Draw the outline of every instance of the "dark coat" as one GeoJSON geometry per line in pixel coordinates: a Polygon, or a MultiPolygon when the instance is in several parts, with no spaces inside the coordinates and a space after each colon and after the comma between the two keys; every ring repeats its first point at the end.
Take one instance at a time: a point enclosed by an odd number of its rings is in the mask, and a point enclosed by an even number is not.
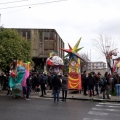
{"type": "Polygon", "coordinates": [[[109,85],[110,85],[110,77],[108,76],[104,77],[106,78],[106,84],[109,85]]]}
{"type": "Polygon", "coordinates": [[[95,85],[95,81],[94,77],[90,76],[88,76],[87,80],[88,82],[88,86],[94,86],[95,85]]]}
{"type": "Polygon", "coordinates": [[[87,79],[86,74],[82,74],[82,81],[83,85],[87,84],[87,79]]]}
{"type": "Polygon", "coordinates": [[[68,90],[68,77],[63,76],[61,79],[62,79],[62,90],[68,90]]]}
{"type": "Polygon", "coordinates": [[[56,75],[55,75],[52,80],[52,83],[54,90],[60,90],[61,86],[61,82],[59,77],[56,75]]]}
{"type": "Polygon", "coordinates": [[[94,75],[95,83],[99,83],[100,79],[101,78],[97,75],[94,75]]]}
{"type": "Polygon", "coordinates": [[[47,84],[48,82],[48,76],[46,75],[41,75],[41,77],[40,84],[43,85],[47,84]]]}
{"type": "Polygon", "coordinates": [[[26,81],[26,86],[32,86],[32,76],[29,76],[26,81]]]}

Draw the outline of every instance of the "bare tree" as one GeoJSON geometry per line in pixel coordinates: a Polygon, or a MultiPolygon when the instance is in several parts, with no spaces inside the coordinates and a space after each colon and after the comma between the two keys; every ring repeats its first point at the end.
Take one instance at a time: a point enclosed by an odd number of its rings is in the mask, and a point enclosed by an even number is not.
{"type": "Polygon", "coordinates": [[[105,57],[106,61],[108,66],[112,73],[112,67],[110,61],[111,59],[112,61],[112,56],[115,55],[117,55],[117,50],[116,46],[117,46],[114,41],[111,37],[104,36],[102,35],[98,35],[100,36],[96,39],[93,39],[93,46],[95,47],[96,51],[100,57],[105,57]]]}
{"type": "Polygon", "coordinates": [[[81,71],[87,70],[88,66],[88,62],[90,61],[88,57],[88,54],[84,53],[80,53],[81,58],[85,61],[82,61],[81,59],[81,71]]]}

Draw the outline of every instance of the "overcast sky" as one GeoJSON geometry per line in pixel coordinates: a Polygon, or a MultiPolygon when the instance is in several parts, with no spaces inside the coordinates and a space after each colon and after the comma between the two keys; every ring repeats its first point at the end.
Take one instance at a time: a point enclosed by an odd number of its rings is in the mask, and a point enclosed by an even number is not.
{"type": "Polygon", "coordinates": [[[120,37],[120,0],[69,0],[58,2],[49,3],[43,4],[39,4],[35,6],[29,4],[46,3],[44,2],[61,1],[59,0],[8,0],[1,0],[0,3],[0,7],[1,20],[0,25],[2,25],[7,28],[43,28],[56,29],[56,30],[65,43],[65,48],[68,48],[67,42],[68,43],[73,47],[80,37],[82,37],[82,39],[79,47],[85,47],[80,51],[83,53],[88,53],[90,59],[90,49],[91,51],[91,60],[94,61],[105,61],[105,59],[104,58],[100,58],[95,51],[96,51],[93,46],[92,44],[94,39],[98,38],[99,35],[105,35],[112,38],[117,44],[116,48],[120,48],[120,43],[119,45],[120,37]],[[22,2],[17,2],[6,4],[1,4],[2,3],[12,2],[14,1],[20,1],[22,2]],[[15,7],[13,6],[21,6],[23,5],[27,5],[29,6],[21,7],[15,7]],[[9,7],[14,7],[14,8],[7,8],[9,7]]]}

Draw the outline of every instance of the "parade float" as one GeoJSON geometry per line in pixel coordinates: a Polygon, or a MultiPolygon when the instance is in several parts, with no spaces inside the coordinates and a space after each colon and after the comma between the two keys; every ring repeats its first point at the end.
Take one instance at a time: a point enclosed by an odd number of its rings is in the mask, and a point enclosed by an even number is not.
{"type": "Polygon", "coordinates": [[[120,74],[120,57],[119,57],[115,59],[114,58],[113,63],[112,72],[114,73],[115,72],[119,74],[120,74]]]}
{"type": "Polygon", "coordinates": [[[46,63],[47,72],[51,73],[49,74],[58,73],[56,74],[61,73],[62,75],[62,69],[64,64],[62,58],[59,57],[56,52],[51,52],[50,55],[51,56],[47,58],[46,63]]]}
{"type": "Polygon", "coordinates": [[[120,64],[119,65],[120,59],[119,58],[117,59],[113,59],[113,56],[117,56],[118,52],[118,49],[117,48],[112,50],[110,50],[110,46],[106,46],[106,54],[105,52],[107,64],[108,68],[107,70],[110,74],[114,74],[112,73],[117,72],[117,68],[119,68],[120,64]]]}
{"type": "Polygon", "coordinates": [[[81,78],[80,63],[81,58],[83,61],[84,61],[80,56],[78,53],[78,51],[82,49],[83,47],[82,48],[78,48],[80,43],[81,37],[77,42],[73,48],[69,45],[69,44],[68,42],[69,49],[66,49],[62,48],[60,49],[68,53],[66,56],[67,57],[69,57],[69,71],[68,76],[69,80],[68,85],[69,90],[81,90],[82,88],[81,78]]]}
{"type": "Polygon", "coordinates": [[[14,65],[14,68],[13,65],[11,66],[10,75],[9,82],[9,86],[12,91],[12,95],[16,97],[18,97],[16,96],[22,97],[23,93],[23,89],[26,85],[26,80],[29,75],[30,66],[30,62],[17,61],[14,65]]]}

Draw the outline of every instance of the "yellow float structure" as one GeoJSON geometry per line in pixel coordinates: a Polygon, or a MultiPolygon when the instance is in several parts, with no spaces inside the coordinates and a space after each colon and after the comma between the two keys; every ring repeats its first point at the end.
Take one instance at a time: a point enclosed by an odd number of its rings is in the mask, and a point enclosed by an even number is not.
{"type": "Polygon", "coordinates": [[[69,82],[68,86],[69,90],[81,90],[82,88],[81,78],[80,63],[81,58],[83,60],[78,53],[78,51],[82,49],[84,47],[78,48],[81,40],[81,37],[77,42],[73,48],[68,44],[69,48],[70,49],[66,49],[62,48],[60,49],[68,53],[66,56],[66,57],[69,56],[69,73],[68,74],[69,80],[68,84],[69,82]]]}

